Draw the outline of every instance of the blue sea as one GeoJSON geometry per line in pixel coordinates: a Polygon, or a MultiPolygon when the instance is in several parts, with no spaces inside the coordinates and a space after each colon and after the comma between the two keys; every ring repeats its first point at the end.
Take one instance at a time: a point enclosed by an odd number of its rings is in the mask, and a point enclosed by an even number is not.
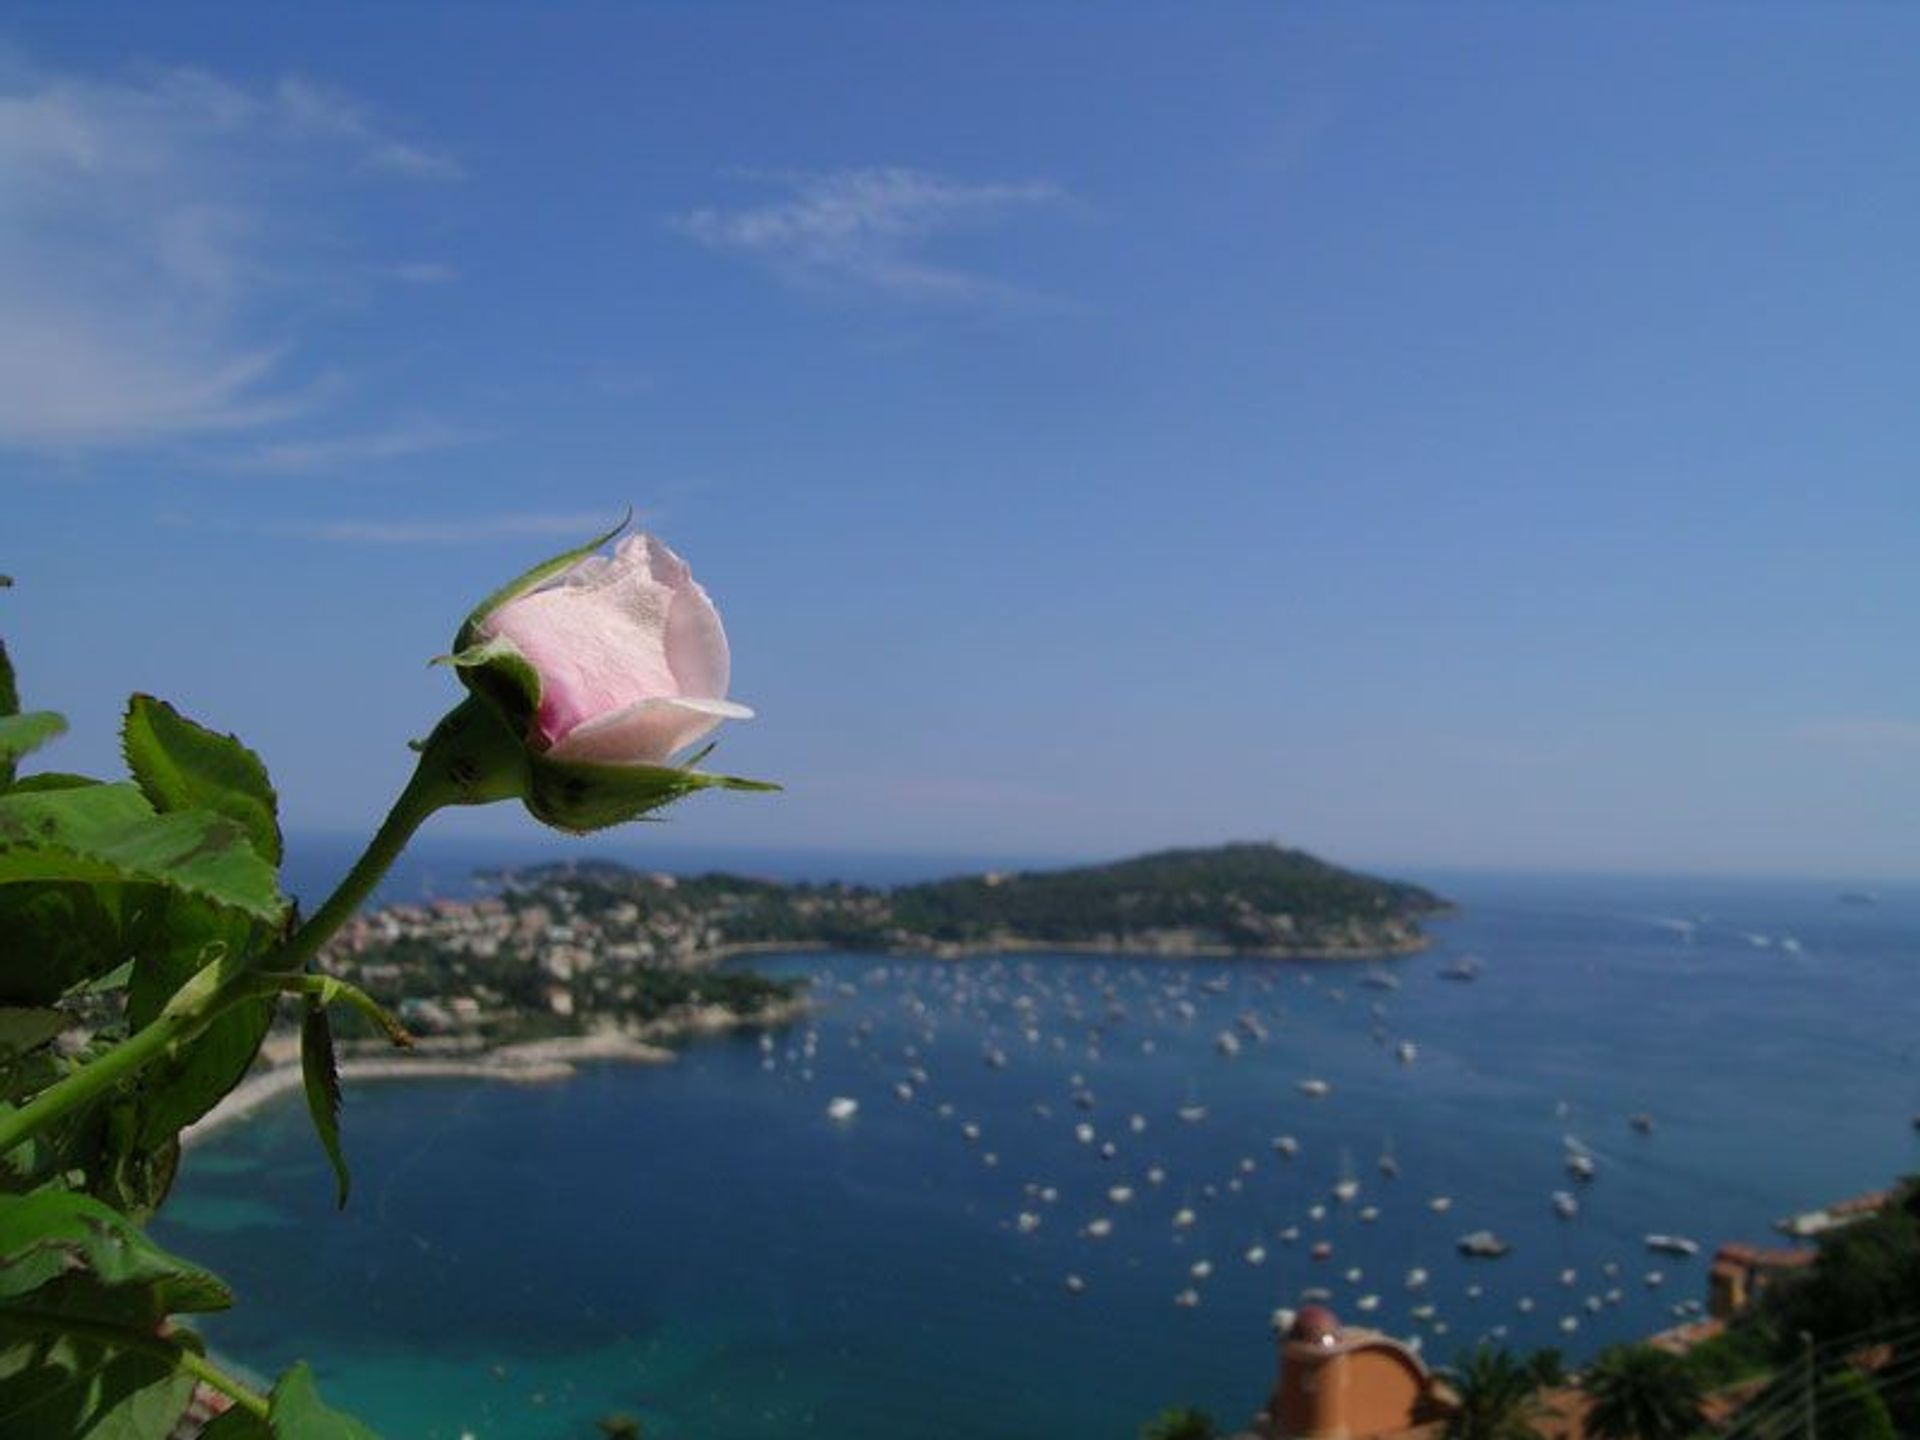
{"type": "Polygon", "coordinates": [[[765,966],[810,978],[819,1012],[765,1048],[754,1035],[691,1042],[669,1068],[596,1067],[548,1088],[451,1081],[349,1087],[343,1119],[355,1190],[343,1214],[297,1099],[192,1151],[158,1233],[235,1284],[241,1303],[205,1327],[217,1350],[263,1373],[307,1357],[329,1396],[394,1437],[591,1440],[598,1416],[632,1413],[652,1440],[1127,1437],[1164,1406],[1194,1403],[1236,1423],[1260,1405],[1276,1372],[1272,1312],[1322,1288],[1341,1317],[1414,1338],[1441,1363],[1484,1336],[1586,1356],[1603,1344],[1675,1324],[1674,1306],[1705,1299],[1705,1264],[1722,1240],[1769,1240],[1774,1219],[1920,1171],[1919,889],[1882,890],[1875,905],[1842,904],[1830,882],[1420,875],[1462,905],[1425,955],[1369,966],[1035,955],[953,962],[852,955],[798,955],[765,966]],[[1455,1240],[1486,1228],[1513,1245],[1504,1259],[1465,1260],[1455,1240]],[[1695,1260],[1648,1251],[1651,1231],[1699,1239],[1695,1260]],[[1465,954],[1483,962],[1471,984],[1439,974],[1465,954]],[[1564,1161],[1576,1149],[1595,1161],[1591,1182],[1572,1180],[1564,1161]],[[1578,1192],[1575,1219],[1554,1213],[1553,1191],[1578,1192]],[[827,1116],[836,1096],[859,1102],[850,1121],[827,1116]]]}

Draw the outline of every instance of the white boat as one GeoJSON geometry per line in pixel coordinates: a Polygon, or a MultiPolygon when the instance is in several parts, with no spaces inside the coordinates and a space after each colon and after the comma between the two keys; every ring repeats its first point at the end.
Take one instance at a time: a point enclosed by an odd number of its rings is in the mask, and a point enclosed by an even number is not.
{"type": "Polygon", "coordinates": [[[1689,1238],[1679,1236],[1662,1234],[1648,1234],[1644,1240],[1649,1250],[1689,1257],[1697,1255],[1700,1247],[1698,1242],[1689,1238]]]}
{"type": "Polygon", "coordinates": [[[1472,956],[1465,956],[1445,967],[1439,972],[1440,978],[1458,981],[1472,981],[1478,978],[1481,970],[1481,965],[1477,958],[1472,956]]]}
{"type": "Polygon", "coordinates": [[[1452,1197],[1444,1195],[1437,1195],[1427,1200],[1428,1207],[1433,1213],[1440,1214],[1448,1213],[1453,1204],[1452,1197]]]}
{"type": "Polygon", "coordinates": [[[1357,1197],[1360,1189],[1358,1180],[1349,1177],[1338,1180],[1332,1189],[1332,1194],[1336,1200],[1343,1204],[1350,1203],[1357,1197]]]}
{"type": "Polygon", "coordinates": [[[858,1101],[848,1097],[833,1097],[826,1106],[826,1113],[829,1118],[837,1122],[845,1122],[850,1120],[857,1114],[859,1107],[858,1101]]]}
{"type": "Polygon", "coordinates": [[[1408,1041],[1401,1041],[1396,1048],[1396,1055],[1401,1064],[1411,1064],[1417,1058],[1418,1050],[1414,1042],[1408,1041]]]}
{"type": "Polygon", "coordinates": [[[1556,1214],[1565,1219],[1573,1219],[1578,1213],[1579,1207],[1577,1198],[1568,1191],[1554,1191],[1552,1197],[1552,1206],[1556,1214]]]}
{"type": "Polygon", "coordinates": [[[1174,1301],[1175,1305],[1181,1308],[1196,1308],[1200,1303],[1200,1297],[1196,1289],[1190,1287],[1179,1292],[1175,1297],[1174,1301]]]}
{"type": "Polygon", "coordinates": [[[1256,1244],[1245,1250],[1243,1258],[1248,1265],[1261,1265],[1267,1257],[1267,1252],[1263,1246],[1256,1244]]]}
{"type": "Polygon", "coordinates": [[[1290,1135],[1279,1135],[1272,1140],[1272,1147],[1275,1152],[1287,1158],[1292,1158],[1297,1155],[1300,1147],[1296,1138],[1290,1135]]]}
{"type": "Polygon", "coordinates": [[[1189,1104],[1179,1108],[1177,1112],[1179,1120],[1189,1124],[1198,1123],[1207,1117],[1208,1111],[1206,1106],[1197,1104],[1189,1104]]]}
{"type": "Polygon", "coordinates": [[[1582,1182],[1589,1182],[1594,1179],[1596,1172],[1596,1165],[1591,1155],[1579,1150],[1571,1150],[1567,1155],[1565,1163],[1569,1174],[1575,1179],[1582,1182]]]}
{"type": "Polygon", "coordinates": [[[1297,1081],[1297,1088],[1302,1094],[1311,1098],[1323,1098],[1331,1093],[1332,1087],[1330,1083],[1322,1079],[1314,1078],[1310,1078],[1297,1081]]]}
{"type": "Polygon", "coordinates": [[[1497,1237],[1491,1230],[1480,1230],[1461,1237],[1457,1244],[1461,1254],[1475,1258],[1497,1258],[1508,1253],[1512,1247],[1497,1237]]]}

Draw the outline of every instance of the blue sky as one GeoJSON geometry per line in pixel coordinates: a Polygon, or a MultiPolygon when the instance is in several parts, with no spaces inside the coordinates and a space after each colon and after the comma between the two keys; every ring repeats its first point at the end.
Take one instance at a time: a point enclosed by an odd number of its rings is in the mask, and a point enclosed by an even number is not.
{"type": "MultiPolygon", "coordinates": [[[[1920,404],[1920,10],[1893,6],[509,6],[232,9],[228,6],[14,6],[0,27],[0,558],[17,580],[0,613],[31,701],[68,711],[76,730],[48,763],[106,771],[125,693],[151,689],[257,746],[279,779],[290,826],[349,829],[380,812],[453,684],[428,668],[472,600],[632,506],[696,566],[733,634],[736,691],[762,718],[726,730],[716,764],[787,783],[785,797],[698,800],[646,843],[1082,855],[1270,835],[1355,862],[1903,875],[1920,871],[1920,404]]],[[[503,808],[444,820],[446,832],[525,833],[526,818],[503,808]]]]}

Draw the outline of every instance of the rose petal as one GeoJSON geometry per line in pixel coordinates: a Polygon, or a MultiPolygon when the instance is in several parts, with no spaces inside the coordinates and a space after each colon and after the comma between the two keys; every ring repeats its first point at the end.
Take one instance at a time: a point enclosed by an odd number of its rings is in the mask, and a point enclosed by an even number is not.
{"type": "Polygon", "coordinates": [[[665,655],[683,697],[724,698],[730,684],[730,650],[722,622],[706,591],[681,567],[685,583],[676,587],[664,639],[665,655]]]}
{"type": "Polygon", "coordinates": [[[725,719],[748,719],[754,714],[749,707],[724,700],[693,697],[646,699],[576,726],[547,752],[552,759],[610,764],[662,764],[716,728],[725,719]]]}

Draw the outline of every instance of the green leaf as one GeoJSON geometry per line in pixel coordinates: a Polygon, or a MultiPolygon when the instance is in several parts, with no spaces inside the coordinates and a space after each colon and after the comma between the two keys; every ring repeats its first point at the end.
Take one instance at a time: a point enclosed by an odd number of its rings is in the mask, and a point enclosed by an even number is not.
{"type": "Polygon", "coordinates": [[[620,534],[631,523],[632,513],[630,509],[620,523],[605,533],[583,545],[542,562],[491,594],[471,612],[459,630],[454,647],[456,653],[469,650],[481,641],[478,628],[480,622],[503,604],[532,589],[594,552],[620,534]]]}
{"type": "MultiPolygon", "coordinates": [[[[252,1064],[273,1018],[275,999],[269,995],[230,1008],[181,1049],[147,1067],[139,1078],[139,1119],[133,1143],[144,1147],[158,1144],[201,1117],[240,1081],[252,1064]]],[[[128,1028],[136,1031],[154,1020],[186,981],[218,957],[246,955],[276,932],[239,913],[221,909],[197,897],[170,892],[135,938],[136,960],[127,995],[128,1028]]]]}
{"type": "Polygon", "coordinates": [[[169,1254],[111,1207],[91,1197],[64,1191],[44,1190],[27,1195],[0,1195],[0,1307],[14,1312],[22,1308],[82,1320],[96,1320],[151,1329],[170,1313],[221,1309],[231,1304],[231,1291],[211,1273],[169,1254]]]}
{"type": "Polygon", "coordinates": [[[572,833],[585,833],[639,818],[705,788],[760,792],[778,792],[780,785],[676,767],[559,762],[537,755],[530,763],[531,782],[526,804],[529,811],[545,823],[572,833]]]}
{"type": "Polygon", "coordinates": [[[308,996],[301,1032],[301,1060],[306,1101],[313,1123],[335,1175],[337,1207],[344,1209],[348,1196],[351,1178],[343,1154],[338,1117],[342,1100],[331,1029],[325,1003],[318,997],[308,996]]]}
{"type": "Polygon", "coordinates": [[[0,1007],[0,1062],[34,1049],[50,1040],[75,1023],[73,1017],[60,1010],[43,1008],[0,1007]]]}
{"type": "Polygon", "coordinates": [[[16,779],[12,788],[17,793],[47,792],[96,786],[104,782],[90,777],[64,772],[38,772],[32,775],[16,779]]]}
{"type": "Polygon", "coordinates": [[[38,711],[21,714],[10,711],[0,715],[0,788],[10,785],[14,777],[16,762],[66,730],[67,724],[63,716],[51,711],[38,711]]]}
{"type": "Polygon", "coordinates": [[[276,1440],[380,1440],[375,1432],[359,1422],[328,1407],[320,1401],[309,1366],[302,1361],[282,1375],[271,1391],[269,1417],[276,1440]]]}
{"type": "Polygon", "coordinates": [[[210,1423],[200,1434],[200,1440],[275,1440],[275,1431],[268,1421],[237,1405],[210,1423]]]}
{"type": "Polygon", "coordinates": [[[132,776],[155,809],[163,814],[193,810],[212,811],[241,824],[256,853],[272,865],[281,862],[283,846],[277,815],[277,797],[260,757],[231,735],[222,735],[181,716],[169,703],[138,693],[131,698],[122,728],[123,749],[132,776]]]}
{"type": "Polygon", "coordinates": [[[50,1328],[40,1335],[0,1347],[0,1434],[12,1436],[85,1437],[89,1440],[146,1440],[170,1434],[191,1400],[195,1381],[166,1357],[143,1349],[121,1348],[93,1335],[77,1336],[50,1328]]]}
{"type": "MultiPolygon", "coordinates": [[[[3,640],[0,643],[0,716],[11,716],[19,712],[19,700],[15,674],[3,640]]],[[[8,578],[0,575],[0,581],[8,578]]]]}
{"type": "MultiPolygon", "coordinates": [[[[140,928],[144,911],[159,904],[158,887],[73,883],[0,884],[0,1004],[41,1007],[121,966],[130,954],[129,930],[140,928]]],[[[0,845],[0,869],[8,863],[7,851],[0,845]]]]}
{"type": "Polygon", "coordinates": [[[272,924],[278,922],[284,908],[273,867],[253,850],[242,827],[226,817],[196,810],[158,816],[135,785],[115,784],[53,792],[0,794],[0,885],[28,881],[145,881],[198,895],[272,924]]]}

